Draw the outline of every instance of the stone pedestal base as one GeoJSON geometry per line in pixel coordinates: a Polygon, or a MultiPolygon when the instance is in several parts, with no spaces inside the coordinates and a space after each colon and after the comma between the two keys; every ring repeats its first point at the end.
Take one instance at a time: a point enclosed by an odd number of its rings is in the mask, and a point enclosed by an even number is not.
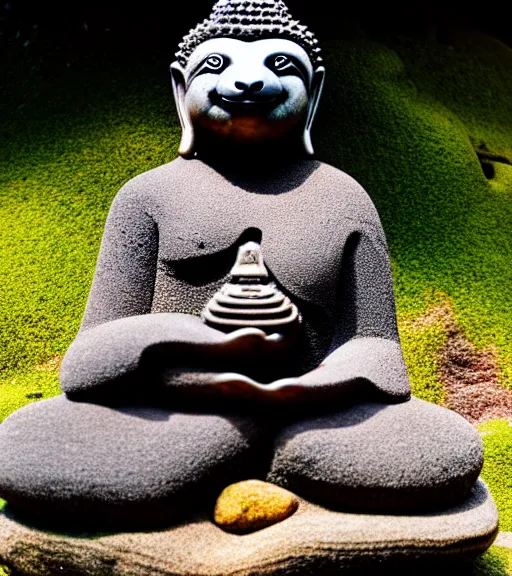
{"type": "Polygon", "coordinates": [[[496,507],[485,485],[479,480],[467,502],[440,513],[410,516],[353,514],[330,511],[302,500],[296,513],[281,523],[251,534],[240,536],[226,533],[206,518],[197,518],[189,523],[158,532],[144,533],[126,533],[93,537],[58,535],[27,527],[4,515],[0,516],[0,564],[5,563],[21,576],[61,575],[86,576],[266,576],[338,574],[360,569],[365,574],[378,574],[384,569],[394,570],[415,564],[419,571],[432,562],[444,564],[472,559],[489,547],[498,533],[498,519],[496,507]]]}

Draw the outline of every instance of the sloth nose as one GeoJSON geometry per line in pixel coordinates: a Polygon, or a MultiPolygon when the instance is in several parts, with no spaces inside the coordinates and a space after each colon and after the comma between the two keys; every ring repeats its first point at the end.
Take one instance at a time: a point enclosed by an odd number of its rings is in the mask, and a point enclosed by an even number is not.
{"type": "Polygon", "coordinates": [[[234,66],[227,69],[220,77],[217,85],[216,90],[219,95],[228,99],[241,100],[269,101],[274,99],[282,93],[283,89],[281,84],[278,78],[268,70],[262,69],[255,70],[247,67],[234,66]]]}
{"type": "Polygon", "coordinates": [[[262,81],[256,81],[250,84],[244,83],[246,82],[236,81],[235,83],[235,87],[243,92],[253,92],[251,93],[257,92],[262,90],[264,86],[264,82],[262,81]]]}

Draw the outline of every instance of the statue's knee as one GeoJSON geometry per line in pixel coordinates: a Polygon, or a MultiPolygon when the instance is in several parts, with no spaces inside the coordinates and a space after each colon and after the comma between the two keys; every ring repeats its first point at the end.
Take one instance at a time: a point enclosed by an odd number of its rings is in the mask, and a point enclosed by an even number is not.
{"type": "Polygon", "coordinates": [[[184,414],[161,409],[137,407],[114,409],[94,404],[70,401],[64,395],[27,406],[9,417],[0,428],[0,497],[5,499],[12,508],[36,516],[44,516],[57,522],[74,520],[99,524],[106,522],[112,527],[121,526],[128,520],[141,526],[168,521],[180,513],[183,503],[197,502],[211,493],[213,497],[228,484],[248,475],[266,440],[265,429],[249,418],[206,414],[184,414]]]}
{"type": "Polygon", "coordinates": [[[395,511],[428,510],[445,507],[464,499],[476,482],[483,463],[482,442],[476,430],[460,416],[444,408],[413,398],[408,402],[392,405],[370,403],[352,407],[346,410],[298,423],[285,429],[277,440],[276,451],[269,479],[314,501],[323,502],[336,507],[364,510],[391,510],[395,511]]]}

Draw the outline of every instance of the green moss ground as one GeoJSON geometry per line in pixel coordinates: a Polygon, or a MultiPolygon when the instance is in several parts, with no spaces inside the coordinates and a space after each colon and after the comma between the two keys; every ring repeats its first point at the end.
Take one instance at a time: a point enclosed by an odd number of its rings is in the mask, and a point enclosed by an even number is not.
{"type": "MultiPolygon", "coordinates": [[[[339,30],[340,40],[324,43],[329,78],[315,134],[318,156],[352,174],[369,191],[381,214],[392,256],[401,336],[415,394],[441,404],[445,394],[436,374],[438,353],[446,337],[440,324],[421,325],[414,321],[443,298],[449,299],[464,333],[477,347],[497,346],[503,386],[512,386],[512,240],[512,166],[494,161],[494,178],[486,178],[474,148],[498,158],[512,158],[512,50],[482,35],[429,31],[413,37],[377,37],[353,28],[339,30]]],[[[0,420],[25,403],[58,393],[57,364],[79,327],[108,206],[119,187],[134,175],[174,158],[179,135],[173,109],[165,56],[132,52],[119,55],[66,58],[61,54],[37,55],[37,47],[12,49],[0,99],[0,288],[0,420]]],[[[494,422],[484,440],[487,454],[484,475],[500,507],[502,528],[512,530],[512,508],[505,464],[512,449],[507,425],[494,422]]]]}
{"type": "MultiPolygon", "coordinates": [[[[10,570],[5,566],[0,565],[0,576],[10,576],[10,570]]],[[[0,499],[0,512],[2,511],[5,506],[6,502],[4,500],[0,499]]]]}
{"type": "Polygon", "coordinates": [[[408,317],[404,313],[399,322],[401,333],[402,347],[409,374],[413,394],[418,398],[441,405],[444,403],[446,395],[443,385],[439,377],[439,356],[447,340],[446,328],[441,319],[434,313],[437,307],[447,307],[446,295],[440,294],[430,296],[430,306],[423,315],[408,317]]]}
{"type": "Polygon", "coordinates": [[[508,422],[497,420],[485,424],[480,427],[485,449],[485,461],[482,476],[492,493],[498,508],[500,517],[500,529],[504,531],[512,531],[512,427],[508,422]]]}
{"type": "Polygon", "coordinates": [[[471,576],[506,576],[512,573],[512,550],[503,547],[493,546],[475,562],[474,568],[471,576]]]}
{"type": "MultiPolygon", "coordinates": [[[[325,128],[319,135],[324,157],[357,178],[373,196],[385,227],[392,257],[401,337],[415,395],[441,404],[445,394],[437,373],[437,357],[447,338],[441,322],[417,322],[434,307],[449,301],[459,327],[477,347],[497,346],[501,384],[512,387],[512,236],[512,166],[494,162],[495,176],[487,179],[474,148],[482,149],[496,156],[512,159],[512,49],[479,33],[432,31],[413,38],[370,38],[365,32],[352,30],[339,31],[347,39],[328,46],[327,66],[332,87],[327,90],[328,108],[320,119],[325,128]]],[[[502,530],[512,530],[512,492],[510,482],[512,447],[507,423],[496,423],[492,432],[484,436],[486,455],[484,476],[497,500],[502,530]]]]}

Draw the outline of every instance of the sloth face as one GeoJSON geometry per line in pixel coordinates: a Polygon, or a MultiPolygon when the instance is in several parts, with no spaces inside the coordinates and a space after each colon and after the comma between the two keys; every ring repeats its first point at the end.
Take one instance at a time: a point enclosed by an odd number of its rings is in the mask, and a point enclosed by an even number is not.
{"type": "Polygon", "coordinates": [[[313,67],[305,50],[293,42],[281,39],[268,39],[249,42],[233,39],[220,38],[206,41],[197,48],[191,56],[184,72],[184,93],[183,108],[194,128],[213,132],[231,140],[243,142],[258,142],[284,137],[298,130],[303,130],[306,123],[314,73],[313,67]]]}

